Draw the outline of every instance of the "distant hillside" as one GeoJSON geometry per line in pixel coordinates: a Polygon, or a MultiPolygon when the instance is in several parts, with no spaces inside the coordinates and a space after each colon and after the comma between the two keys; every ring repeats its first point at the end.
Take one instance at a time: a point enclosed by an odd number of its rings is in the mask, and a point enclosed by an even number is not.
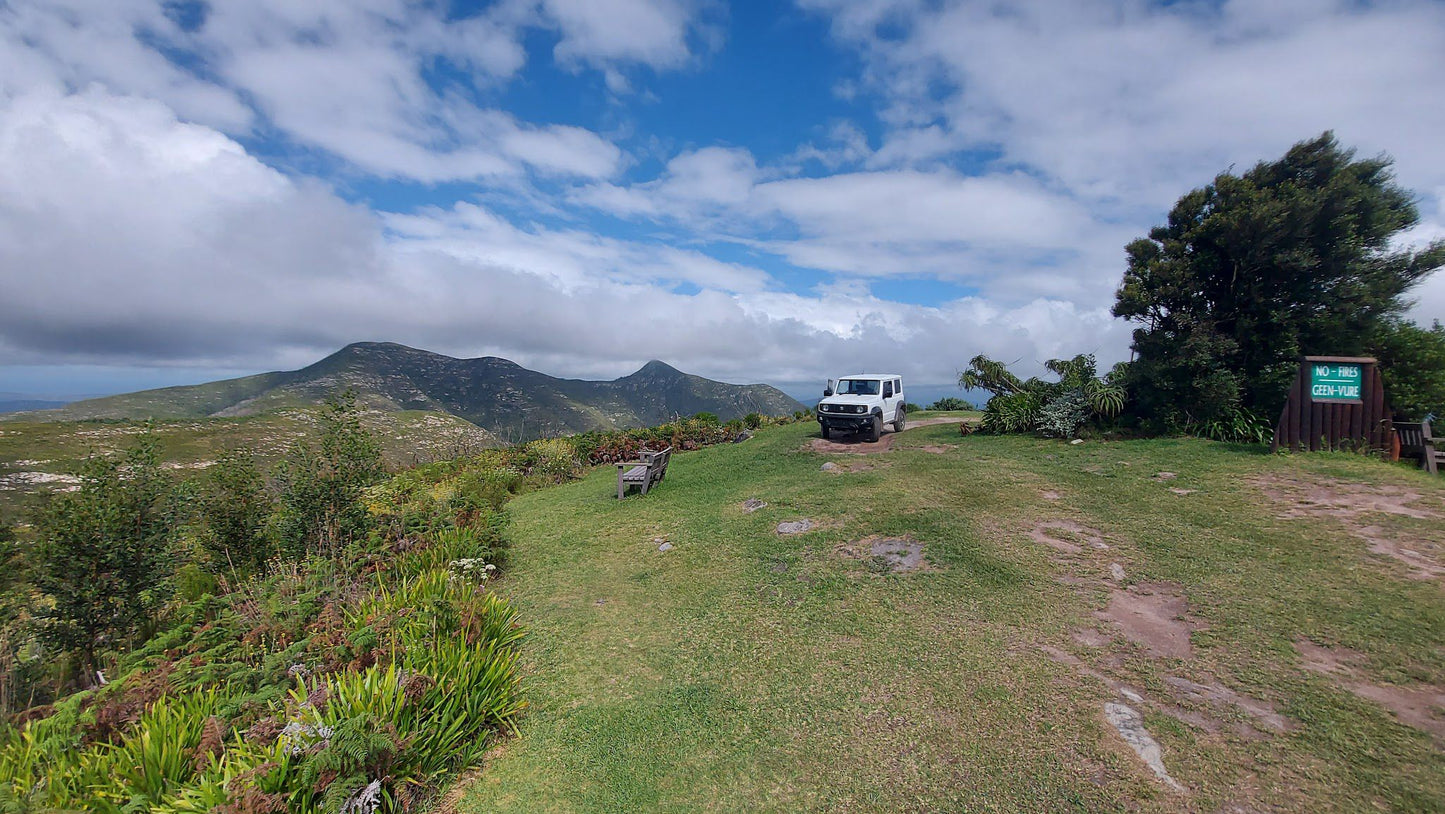
{"type": "Polygon", "coordinates": [[[770,385],[731,385],[683,373],[659,361],[651,361],[635,373],[611,382],[558,379],[496,357],[457,359],[392,343],[355,343],[299,371],[270,373],[194,386],[173,387],[76,402],[61,409],[23,414],[27,420],[172,419],[246,416],[317,404],[330,396],[351,388],[366,407],[386,411],[418,410],[446,413],[460,417],[507,441],[593,430],[656,425],[676,416],[708,411],[727,421],[753,412],[776,415],[803,409],[801,404],[770,385]]]}
{"type": "Polygon", "coordinates": [[[23,411],[46,410],[62,407],[69,402],[46,400],[19,398],[12,399],[0,398],[0,414],[23,411]]]}

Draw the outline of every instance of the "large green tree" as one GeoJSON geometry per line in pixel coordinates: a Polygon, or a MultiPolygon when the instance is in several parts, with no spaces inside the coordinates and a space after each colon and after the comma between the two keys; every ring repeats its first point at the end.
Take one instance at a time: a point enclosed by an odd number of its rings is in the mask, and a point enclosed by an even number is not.
{"type": "Polygon", "coordinates": [[[1157,426],[1178,427],[1219,417],[1241,408],[1270,415],[1281,407],[1300,355],[1353,355],[1367,352],[1374,338],[1410,304],[1403,295],[1445,262],[1445,241],[1416,251],[1393,244],[1393,238],[1419,221],[1410,193],[1394,182],[1389,158],[1357,159],[1329,133],[1295,145],[1278,161],[1260,163],[1241,176],[1223,172],[1213,183],[1184,195],[1171,210],[1167,223],[1127,246],[1128,267],[1116,296],[1114,315],[1140,323],[1132,338],[1137,360],[1130,372],[1133,411],[1157,426]]]}

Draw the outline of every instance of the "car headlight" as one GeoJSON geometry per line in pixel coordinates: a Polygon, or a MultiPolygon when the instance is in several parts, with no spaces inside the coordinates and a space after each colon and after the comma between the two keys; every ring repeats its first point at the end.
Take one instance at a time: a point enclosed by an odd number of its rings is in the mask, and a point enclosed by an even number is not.
{"type": "Polygon", "coordinates": [[[854,408],[854,412],[859,414],[864,413],[866,409],[864,405],[856,405],[854,408]]]}

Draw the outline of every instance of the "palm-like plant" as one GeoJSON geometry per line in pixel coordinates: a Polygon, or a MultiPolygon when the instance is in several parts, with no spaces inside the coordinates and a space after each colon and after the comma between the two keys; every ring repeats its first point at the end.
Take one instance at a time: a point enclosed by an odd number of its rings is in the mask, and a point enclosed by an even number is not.
{"type": "MultiPolygon", "coordinates": [[[[1118,363],[1103,377],[1098,377],[1096,362],[1092,354],[1081,354],[1069,359],[1051,359],[1043,366],[1058,377],[1058,381],[1051,382],[1034,377],[1024,381],[1008,370],[1007,365],[983,355],[975,356],[967,369],[959,375],[960,387],[986,390],[992,394],[985,409],[983,427],[984,431],[1000,433],[1033,431],[1039,429],[1040,417],[1048,406],[1068,394],[1072,400],[1081,396],[1092,418],[1113,418],[1122,411],[1127,399],[1125,382],[1126,363],[1118,363]]],[[[1055,431],[1071,436],[1078,428],[1074,426],[1055,431]]]]}

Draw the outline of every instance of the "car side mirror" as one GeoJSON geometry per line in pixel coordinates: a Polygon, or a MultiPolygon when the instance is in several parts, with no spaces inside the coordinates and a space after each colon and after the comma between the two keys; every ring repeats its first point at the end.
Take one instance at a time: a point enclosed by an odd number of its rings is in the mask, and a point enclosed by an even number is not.
{"type": "Polygon", "coordinates": [[[835,394],[831,388],[825,388],[823,394],[824,398],[833,396],[835,394]]]}

